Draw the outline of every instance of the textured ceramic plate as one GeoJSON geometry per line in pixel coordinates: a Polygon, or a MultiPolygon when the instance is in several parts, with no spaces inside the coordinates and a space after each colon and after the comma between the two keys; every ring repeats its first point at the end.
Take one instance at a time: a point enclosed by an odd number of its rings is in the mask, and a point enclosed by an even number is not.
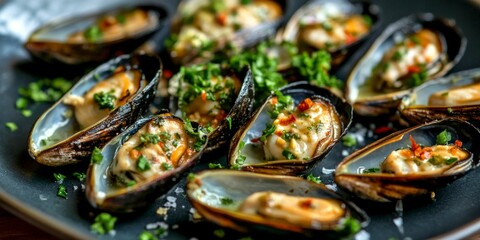
{"type": "MultiPolygon", "coordinates": [[[[18,88],[27,86],[29,82],[46,77],[64,76],[74,79],[76,75],[71,71],[57,67],[43,67],[32,61],[22,46],[29,33],[36,27],[52,19],[94,11],[129,1],[104,0],[100,1],[89,0],[75,1],[47,0],[13,0],[0,2],[0,95],[2,99],[0,103],[0,201],[4,207],[30,222],[61,237],[86,239],[99,237],[90,232],[90,225],[96,212],[86,203],[81,183],[70,176],[75,171],[84,172],[87,166],[75,166],[64,168],[50,168],[39,165],[29,157],[26,149],[28,133],[34,121],[49,105],[37,104],[30,107],[33,112],[32,117],[26,118],[14,107],[18,88]],[[69,177],[64,183],[68,190],[68,199],[63,199],[56,196],[58,184],[53,181],[53,172],[61,172],[69,177]],[[20,128],[12,133],[4,126],[6,122],[15,122],[20,128]]],[[[377,204],[369,202],[357,202],[372,217],[372,223],[357,237],[369,237],[373,239],[404,238],[421,239],[438,236],[456,239],[471,235],[480,230],[480,184],[480,170],[476,169],[452,184],[436,192],[436,202],[404,202],[402,214],[395,210],[395,204],[377,204]]],[[[153,226],[161,222],[169,226],[167,239],[189,239],[194,237],[200,239],[215,239],[214,231],[221,228],[208,222],[193,223],[191,213],[191,207],[183,192],[185,181],[184,179],[165,196],[159,199],[147,210],[134,216],[119,219],[114,236],[107,235],[103,238],[134,239],[148,226],[153,226]],[[160,207],[169,207],[167,216],[158,216],[155,211],[160,207]]],[[[378,1],[383,13],[382,27],[402,17],[414,12],[431,12],[439,16],[454,18],[465,34],[469,41],[464,57],[452,71],[456,71],[478,67],[480,52],[480,33],[478,26],[480,19],[480,9],[472,3],[454,0],[447,1],[413,0],[404,1],[378,1]]],[[[326,170],[335,168],[336,164],[343,159],[342,153],[354,151],[338,144],[327,158],[315,167],[314,174],[319,175],[324,183],[331,184],[331,174],[326,170]]],[[[373,126],[357,121],[350,131],[364,137],[357,148],[362,146],[378,138],[372,131],[383,124],[373,126]]],[[[372,39],[371,39],[338,71],[337,76],[343,79],[372,39]]],[[[194,168],[194,172],[206,168],[205,159],[225,164],[225,153],[205,156],[203,162],[194,168]]],[[[155,3],[165,6],[171,15],[174,11],[177,3],[173,1],[155,1],[155,3]]],[[[226,230],[225,237],[229,239],[236,239],[247,236],[226,230]]],[[[300,5],[301,1],[289,1],[288,14],[300,5]]],[[[167,29],[155,37],[159,41],[166,36],[167,29]]]]}

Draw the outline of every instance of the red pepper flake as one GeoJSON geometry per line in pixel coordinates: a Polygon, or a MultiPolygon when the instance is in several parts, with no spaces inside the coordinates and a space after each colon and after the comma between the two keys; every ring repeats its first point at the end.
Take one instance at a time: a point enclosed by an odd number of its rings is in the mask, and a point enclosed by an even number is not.
{"type": "Polygon", "coordinates": [[[302,102],[299,103],[297,107],[300,112],[303,112],[307,110],[314,105],[313,101],[309,98],[304,99],[302,102]]]}
{"type": "Polygon", "coordinates": [[[279,122],[281,126],[282,125],[285,126],[290,124],[296,121],[296,119],[294,115],[292,114],[287,117],[282,119],[281,118],[279,122]]]}
{"type": "Polygon", "coordinates": [[[217,20],[221,25],[225,26],[227,22],[227,15],[224,13],[221,13],[217,14],[217,20]]]}
{"type": "Polygon", "coordinates": [[[305,199],[307,200],[300,201],[299,204],[300,207],[306,209],[311,208],[313,201],[312,199],[305,199]]]}
{"type": "Polygon", "coordinates": [[[282,132],[278,130],[278,131],[275,132],[276,135],[280,137],[282,136],[282,132]]]}
{"type": "Polygon", "coordinates": [[[357,39],[356,37],[351,34],[351,33],[346,31],[345,33],[346,35],[346,44],[350,44],[356,41],[357,39]]]}
{"type": "Polygon", "coordinates": [[[271,98],[270,102],[272,105],[276,105],[278,101],[277,97],[272,97],[274,98],[271,98]]]}
{"type": "Polygon", "coordinates": [[[201,98],[203,102],[204,100],[204,103],[207,99],[207,95],[205,91],[203,90],[202,89],[201,98]]]}
{"type": "Polygon", "coordinates": [[[393,132],[393,128],[386,126],[379,126],[381,127],[377,127],[374,131],[375,134],[379,135],[384,134],[389,132],[393,132]]]}
{"type": "Polygon", "coordinates": [[[408,69],[407,67],[409,73],[418,73],[422,70],[421,69],[419,66],[411,65],[412,66],[408,66],[408,69]]]}
{"type": "Polygon", "coordinates": [[[455,139],[454,145],[460,148],[461,148],[463,144],[462,141],[461,141],[457,139],[456,141],[455,139]]]}
{"type": "Polygon", "coordinates": [[[167,69],[164,69],[163,72],[163,76],[168,79],[172,77],[173,73],[173,72],[167,69]]]}
{"type": "Polygon", "coordinates": [[[412,136],[411,134],[409,137],[409,138],[411,142],[412,146],[411,144],[411,150],[415,152],[416,150],[421,148],[416,142],[412,136]]]}
{"type": "Polygon", "coordinates": [[[260,141],[260,137],[256,137],[258,138],[254,138],[249,141],[255,143],[260,141]]]}

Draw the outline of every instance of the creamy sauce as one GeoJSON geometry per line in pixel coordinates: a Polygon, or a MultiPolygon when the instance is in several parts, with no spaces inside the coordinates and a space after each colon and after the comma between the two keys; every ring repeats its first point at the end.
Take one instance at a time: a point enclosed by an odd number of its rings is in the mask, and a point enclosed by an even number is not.
{"type": "Polygon", "coordinates": [[[388,155],[388,156],[381,165],[381,172],[391,173],[396,175],[419,174],[441,174],[450,168],[455,162],[464,160],[469,157],[468,153],[459,147],[452,145],[437,145],[430,147],[423,147],[421,151],[420,156],[416,156],[416,153],[410,149],[402,149],[394,151],[388,155]]]}
{"type": "Polygon", "coordinates": [[[476,84],[471,84],[464,86],[454,88],[437,92],[432,94],[429,98],[428,103],[429,106],[454,106],[471,105],[480,104],[480,83],[474,83],[476,84]]]}
{"type": "Polygon", "coordinates": [[[107,116],[113,109],[123,105],[139,90],[141,74],[138,70],[131,70],[129,71],[123,71],[116,73],[107,79],[99,82],[89,90],[82,96],[74,95],[68,95],[63,99],[64,104],[70,105],[74,107],[74,113],[77,121],[82,129],[86,128],[96,123],[107,116]],[[113,107],[112,109],[102,109],[98,102],[95,101],[95,94],[108,94],[114,97],[112,101],[113,107]]]}
{"type": "Polygon", "coordinates": [[[171,50],[173,56],[181,58],[186,56],[192,53],[192,51],[199,50],[203,47],[210,44],[223,41],[224,43],[228,42],[227,39],[231,38],[235,32],[245,29],[254,27],[266,22],[273,21],[279,18],[282,14],[282,10],[279,4],[270,0],[253,0],[249,3],[242,5],[240,0],[202,0],[200,1],[189,1],[185,2],[180,10],[181,16],[178,34],[178,39],[171,50]]]}
{"type": "Polygon", "coordinates": [[[110,173],[115,176],[120,183],[126,184],[132,180],[138,183],[143,181],[151,176],[160,175],[181,166],[191,153],[189,138],[184,129],[183,123],[178,120],[167,119],[157,123],[153,120],[147,123],[124,143],[118,151],[113,164],[110,169],[110,173]]]}
{"type": "Polygon", "coordinates": [[[334,223],[346,216],[347,212],[343,203],[337,200],[331,199],[325,199],[309,197],[291,196],[282,193],[270,192],[257,192],[247,197],[239,208],[240,212],[247,214],[260,216],[268,219],[286,222],[301,226],[306,228],[310,228],[322,223],[334,223]]]}
{"type": "Polygon", "coordinates": [[[155,18],[150,16],[147,11],[140,9],[136,9],[131,11],[114,15],[110,15],[104,16],[86,30],[73,33],[69,36],[67,41],[70,43],[77,43],[101,41],[111,41],[127,37],[150,28],[156,25],[155,18]]]}
{"type": "Polygon", "coordinates": [[[321,151],[327,144],[322,144],[330,141],[327,140],[334,138],[340,125],[336,112],[332,114],[331,106],[323,102],[312,101],[308,98],[303,101],[295,108],[288,108],[279,113],[273,123],[275,129],[274,133],[268,136],[264,143],[265,158],[268,160],[282,160],[286,159],[291,160],[295,159],[300,160],[309,160],[317,152],[321,151]]]}

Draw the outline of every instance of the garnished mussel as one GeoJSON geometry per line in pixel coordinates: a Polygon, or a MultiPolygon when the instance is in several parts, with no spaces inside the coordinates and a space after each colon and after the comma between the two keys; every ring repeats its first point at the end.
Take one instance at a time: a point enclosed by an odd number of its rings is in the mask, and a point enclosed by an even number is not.
{"type": "Polygon", "coordinates": [[[400,113],[402,118],[413,124],[420,124],[431,121],[443,119],[448,117],[453,118],[471,121],[475,121],[475,123],[479,123],[480,119],[480,69],[474,69],[453,74],[446,77],[430,81],[412,90],[410,94],[403,98],[399,108],[400,113]]]}
{"type": "Polygon", "coordinates": [[[101,147],[127,127],[134,123],[136,119],[148,109],[148,105],[153,101],[162,69],[162,65],[159,59],[155,56],[139,54],[121,56],[101,65],[83,77],[58,101],[38,118],[31,131],[29,139],[29,153],[39,163],[51,166],[56,166],[76,163],[88,157],[95,146],[101,147]]]}
{"type": "Polygon", "coordinates": [[[351,235],[367,225],[369,221],[368,216],[352,203],[345,201],[337,194],[329,190],[323,185],[313,183],[297,177],[275,176],[229,170],[211,170],[202,172],[188,181],[187,188],[187,195],[194,208],[207,219],[220,225],[244,232],[249,231],[259,233],[276,234],[286,236],[332,237],[337,239],[351,235]]]}
{"type": "Polygon", "coordinates": [[[252,46],[262,40],[274,34],[276,29],[283,19],[285,8],[285,1],[262,0],[250,0],[246,1],[242,0],[194,0],[183,0],[179,6],[172,24],[172,33],[167,42],[167,47],[174,62],[178,64],[195,63],[205,62],[214,57],[214,53],[224,49],[229,46],[237,49],[242,49],[246,47],[252,46]]]}
{"type": "Polygon", "coordinates": [[[239,128],[250,116],[252,111],[254,98],[254,86],[252,74],[249,68],[245,68],[238,72],[229,69],[223,68],[218,64],[214,64],[208,63],[181,68],[179,73],[169,80],[169,92],[172,97],[170,103],[170,110],[177,115],[199,123],[209,131],[209,142],[206,152],[217,149],[226,143],[239,128]]]}
{"type": "Polygon", "coordinates": [[[112,140],[100,150],[96,149],[92,154],[92,161],[87,173],[86,196],[91,205],[101,210],[113,212],[131,212],[146,207],[157,198],[169,190],[171,186],[180,180],[184,172],[191,168],[201,156],[207,142],[206,133],[195,123],[183,120],[168,113],[160,113],[149,117],[138,120],[133,126],[112,140]]]}
{"type": "Polygon", "coordinates": [[[229,163],[232,168],[262,173],[295,175],[306,171],[324,157],[348,128],[352,119],[352,107],[345,101],[326,89],[316,87],[305,82],[295,82],[272,94],[250,119],[234,136],[231,143],[229,155],[229,163]]]}
{"type": "Polygon", "coordinates": [[[452,119],[448,119],[441,121],[436,121],[394,133],[367,146],[353,153],[344,159],[338,166],[335,173],[335,182],[341,187],[362,198],[378,201],[385,202],[429,194],[437,188],[445,185],[467,173],[471,169],[477,166],[480,152],[480,145],[477,140],[480,136],[479,130],[468,122],[452,119]]]}
{"type": "Polygon", "coordinates": [[[279,32],[280,38],[285,41],[293,42],[303,51],[327,50],[332,56],[332,65],[337,66],[344,60],[348,53],[351,53],[359,43],[366,39],[379,25],[379,8],[374,4],[366,2],[358,2],[352,3],[346,0],[316,0],[308,2],[295,13],[291,18],[283,31],[279,32]]]}
{"type": "Polygon", "coordinates": [[[455,25],[454,20],[436,18],[431,14],[420,14],[406,17],[393,23],[386,28],[352,70],[347,80],[346,87],[346,99],[353,104],[355,112],[362,115],[373,116],[388,114],[395,112],[402,97],[406,95],[411,88],[431,79],[443,76],[459,61],[463,54],[466,46],[466,39],[455,25]]]}
{"type": "Polygon", "coordinates": [[[25,44],[25,48],[35,57],[48,62],[69,64],[74,65],[88,63],[95,63],[102,62],[119,55],[130,53],[146,41],[161,29],[167,16],[165,10],[158,6],[133,6],[113,9],[98,13],[55,21],[42,26],[33,32],[25,44]]]}

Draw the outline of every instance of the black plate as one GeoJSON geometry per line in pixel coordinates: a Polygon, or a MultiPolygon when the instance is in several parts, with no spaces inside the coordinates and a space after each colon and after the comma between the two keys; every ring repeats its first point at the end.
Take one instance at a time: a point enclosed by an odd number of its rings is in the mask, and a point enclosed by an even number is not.
{"type": "MultiPolygon", "coordinates": [[[[32,61],[21,45],[33,29],[41,24],[54,18],[92,11],[130,1],[94,0],[71,1],[37,0],[11,0],[2,2],[0,9],[0,89],[1,102],[0,141],[0,201],[4,207],[38,226],[62,237],[87,239],[98,237],[90,232],[90,226],[96,213],[86,203],[80,182],[70,176],[75,171],[85,171],[86,166],[76,166],[60,168],[52,168],[41,166],[31,159],[27,152],[27,141],[28,133],[36,117],[48,108],[48,104],[37,104],[30,107],[34,115],[26,119],[15,107],[15,101],[18,97],[17,88],[26,86],[30,82],[43,77],[66,76],[73,79],[76,75],[59,67],[45,67],[32,61]],[[69,195],[68,199],[63,199],[56,196],[58,184],[53,181],[53,172],[60,172],[70,177],[65,182],[69,195]],[[11,132],[4,126],[6,122],[15,122],[19,127],[19,131],[11,132]]],[[[395,211],[395,204],[379,204],[370,202],[356,201],[371,216],[372,221],[361,235],[369,235],[371,239],[406,238],[421,239],[438,236],[456,239],[470,235],[480,230],[480,185],[480,170],[476,169],[450,185],[436,192],[436,202],[403,202],[403,234],[393,221],[400,221],[399,213],[395,211]]],[[[169,225],[168,238],[189,239],[193,237],[200,239],[215,239],[214,232],[221,227],[207,222],[193,223],[191,219],[190,206],[183,191],[185,183],[185,179],[178,184],[164,197],[158,199],[150,209],[137,215],[119,219],[114,237],[106,234],[105,238],[126,239],[136,239],[149,223],[164,222],[169,225]],[[167,217],[156,215],[156,208],[170,206],[167,217]]],[[[378,1],[383,13],[382,27],[402,17],[415,12],[431,12],[439,16],[454,18],[465,34],[469,42],[464,57],[452,72],[478,67],[480,33],[477,26],[480,21],[480,9],[470,2],[458,1],[405,0],[407,1],[378,1]]],[[[340,142],[325,160],[316,166],[313,174],[320,175],[324,183],[331,184],[331,174],[322,173],[322,169],[333,169],[342,158],[342,151],[354,151],[343,147],[340,142]]],[[[363,124],[357,119],[350,132],[356,132],[366,139],[356,147],[362,146],[379,137],[371,132],[376,128],[369,123],[363,124]]],[[[373,39],[369,39],[338,72],[337,76],[342,80],[373,39]]],[[[192,171],[196,172],[207,167],[206,160],[213,159],[225,164],[225,153],[205,156],[203,161],[192,171]]],[[[176,1],[149,1],[164,5],[172,15],[176,6],[176,1]]],[[[233,239],[247,236],[226,230],[225,238],[233,239]]],[[[288,6],[290,15],[302,2],[291,0],[288,6]]],[[[166,36],[167,29],[155,37],[160,40],[166,36]]]]}

